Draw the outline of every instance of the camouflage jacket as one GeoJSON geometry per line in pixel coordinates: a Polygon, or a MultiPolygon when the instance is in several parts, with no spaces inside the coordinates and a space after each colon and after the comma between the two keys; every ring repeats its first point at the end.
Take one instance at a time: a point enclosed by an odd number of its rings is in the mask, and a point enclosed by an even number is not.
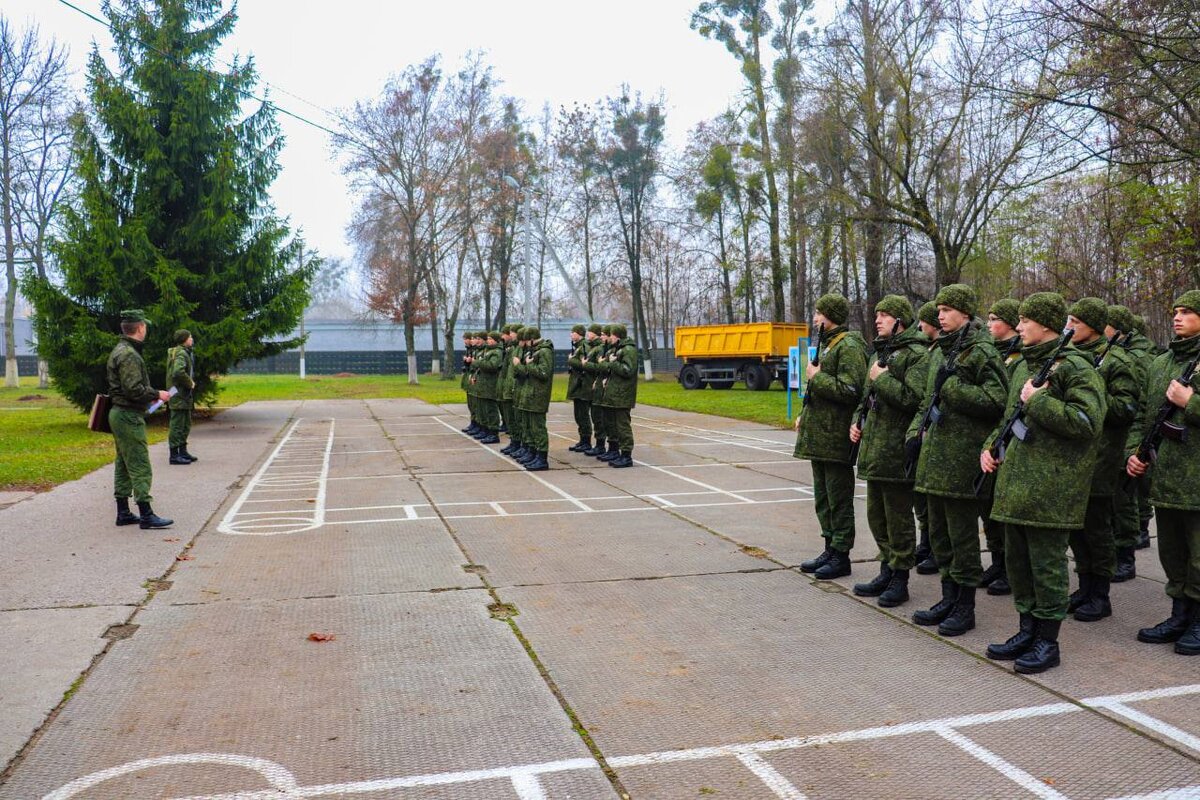
{"type": "Polygon", "coordinates": [[[849,464],[850,451],[849,428],[853,420],[855,407],[861,402],[866,386],[867,366],[867,348],[862,336],[839,325],[825,333],[819,361],[820,371],[814,374],[808,385],[808,393],[813,401],[801,409],[793,457],[803,459],[849,464]]]}
{"type": "Polygon", "coordinates": [[[107,361],[106,369],[108,393],[114,406],[145,411],[148,406],[158,399],[158,391],[152,387],[141,353],[144,343],[123,335],[111,352],[107,361]]]}
{"type": "MultiPolygon", "coordinates": [[[[1186,442],[1164,438],[1158,450],[1158,457],[1150,472],[1150,500],[1153,505],[1171,509],[1200,511],[1200,429],[1200,391],[1196,391],[1185,408],[1175,413],[1172,422],[1186,426],[1187,431],[1186,442]]],[[[1126,440],[1125,456],[1132,455],[1155,420],[1169,383],[1179,377],[1186,363],[1193,359],[1200,350],[1200,334],[1186,339],[1177,339],[1171,342],[1167,352],[1155,359],[1150,366],[1143,387],[1141,411],[1126,440]]]]}
{"type": "Polygon", "coordinates": [[[995,342],[995,345],[1002,358],[1002,362],[1004,366],[1009,379],[1011,381],[1017,365],[1021,360],[1022,347],[1019,336],[1014,336],[1013,339],[995,342]],[[1016,348],[1009,353],[1010,347],[1016,348]]]}
{"type": "Polygon", "coordinates": [[[524,381],[515,398],[515,405],[519,410],[536,413],[547,413],[549,404],[552,386],[554,360],[552,343],[544,338],[532,347],[519,364],[513,367],[515,374],[524,381]]]}
{"type": "MultiPolygon", "coordinates": [[[[987,335],[973,329],[966,333],[964,345],[956,360],[956,372],[945,381],[939,407],[943,415],[940,421],[930,426],[925,436],[917,466],[915,490],[937,496],[965,499],[974,499],[974,481],[979,472],[979,457],[983,443],[1002,416],[1008,391],[1008,378],[999,353],[987,335]]],[[[930,404],[938,372],[945,364],[947,352],[954,347],[958,332],[942,335],[936,340],[927,367],[927,382],[921,403],[907,433],[907,439],[915,438],[926,410],[930,404]]]]}
{"type": "Polygon", "coordinates": [[[602,362],[604,375],[602,383],[602,397],[598,402],[602,407],[630,409],[636,406],[638,355],[636,346],[632,339],[626,338],[613,347],[610,354],[612,360],[602,362]]]}
{"type": "Polygon", "coordinates": [[[581,339],[573,345],[571,353],[568,358],[569,375],[566,399],[590,401],[592,397],[592,382],[590,374],[585,370],[583,359],[588,356],[589,348],[586,339],[581,339]]]}
{"type": "Polygon", "coordinates": [[[1159,355],[1154,342],[1141,333],[1134,333],[1125,349],[1130,356],[1136,371],[1136,375],[1139,385],[1144,385],[1150,365],[1159,355]]]}
{"type": "Polygon", "coordinates": [[[502,360],[501,371],[498,380],[498,396],[501,401],[513,401],[514,395],[515,381],[513,371],[512,359],[517,353],[520,347],[514,342],[507,342],[501,346],[502,360]]]}
{"type": "Polygon", "coordinates": [[[465,350],[462,374],[460,381],[461,388],[469,395],[473,395],[474,392],[470,384],[470,380],[474,367],[473,363],[469,363],[464,359],[475,356],[475,347],[467,346],[465,350]]]}
{"type": "MultiPolygon", "coordinates": [[[[1038,528],[1081,529],[1083,524],[1106,412],[1104,383],[1091,358],[1070,345],[1060,355],[1045,386],[1030,398],[1023,417],[1028,429],[1024,442],[1014,437],[996,474],[992,520],[1038,528]]],[[[1057,348],[1057,339],[1026,349],[1012,380],[1006,411],[1006,419],[1018,403],[1023,385],[1032,378],[1057,348]]],[[[995,429],[977,454],[994,443],[1002,424],[995,429]]]]}
{"type": "Polygon", "coordinates": [[[482,399],[495,400],[499,399],[498,392],[498,380],[502,365],[502,348],[498,345],[482,347],[474,363],[474,394],[482,399]]]}
{"type": "Polygon", "coordinates": [[[169,387],[174,386],[177,390],[177,394],[169,400],[169,408],[179,410],[190,408],[192,404],[192,393],[195,387],[194,378],[194,361],[193,354],[190,348],[180,345],[169,349],[167,359],[166,382],[169,387]]]}
{"type": "MultiPolygon", "coordinates": [[[[929,360],[926,337],[914,327],[899,334],[894,343],[878,339],[877,344],[887,347],[893,345],[887,369],[868,387],[875,389],[875,401],[867,416],[859,450],[858,475],[861,479],[878,481],[911,483],[912,479],[904,476],[904,442],[909,425],[923,397],[926,384],[926,370],[929,360]]],[[[866,401],[866,396],[854,413],[854,422],[860,420],[866,401]]]]}
{"type": "MultiPolygon", "coordinates": [[[[1104,382],[1106,411],[1090,494],[1099,497],[1112,496],[1116,491],[1118,479],[1124,470],[1124,447],[1130,428],[1139,412],[1141,388],[1137,381],[1135,368],[1129,354],[1119,347],[1115,346],[1108,350],[1097,369],[1104,382]]],[[[1095,341],[1077,346],[1079,350],[1093,361],[1106,351],[1107,339],[1099,336],[1095,341]]]]}
{"type": "Polygon", "coordinates": [[[597,338],[588,348],[587,353],[588,361],[583,366],[590,388],[590,399],[593,405],[599,405],[603,395],[604,388],[603,383],[605,358],[609,347],[597,338]]]}

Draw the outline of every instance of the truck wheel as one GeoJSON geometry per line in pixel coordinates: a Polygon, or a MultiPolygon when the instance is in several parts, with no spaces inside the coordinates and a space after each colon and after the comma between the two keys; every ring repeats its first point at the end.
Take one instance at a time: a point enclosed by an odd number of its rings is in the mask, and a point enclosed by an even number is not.
{"type": "Polygon", "coordinates": [[[695,366],[689,364],[682,367],[679,374],[679,382],[685,390],[692,390],[704,388],[704,384],[699,371],[695,366]]]}
{"type": "Polygon", "coordinates": [[[749,366],[745,369],[745,381],[747,388],[752,391],[761,391],[765,390],[769,387],[771,380],[771,376],[765,367],[756,364],[749,366]]]}

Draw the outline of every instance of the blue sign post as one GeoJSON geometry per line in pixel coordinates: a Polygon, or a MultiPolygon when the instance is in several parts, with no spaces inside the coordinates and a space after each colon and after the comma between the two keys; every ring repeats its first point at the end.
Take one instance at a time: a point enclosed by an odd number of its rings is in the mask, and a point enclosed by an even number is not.
{"type": "Polygon", "coordinates": [[[789,347],[787,374],[787,418],[792,420],[793,391],[795,391],[798,399],[803,392],[804,377],[804,368],[808,361],[809,351],[807,338],[799,338],[796,346],[789,347]]]}

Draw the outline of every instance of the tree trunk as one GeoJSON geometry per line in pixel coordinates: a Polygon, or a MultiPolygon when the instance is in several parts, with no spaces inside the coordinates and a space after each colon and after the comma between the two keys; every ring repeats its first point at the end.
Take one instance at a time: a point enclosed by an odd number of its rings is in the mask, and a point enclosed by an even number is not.
{"type": "Polygon", "coordinates": [[[4,138],[0,145],[3,151],[0,155],[0,210],[4,232],[6,280],[4,327],[5,349],[5,386],[12,388],[19,387],[19,375],[16,354],[15,328],[16,284],[16,260],[14,242],[14,229],[11,162],[7,125],[5,125],[4,138]]]}
{"type": "Polygon", "coordinates": [[[406,352],[407,374],[407,383],[411,385],[419,385],[417,358],[415,348],[415,326],[411,319],[404,320],[404,332],[406,352]]]}
{"type": "Polygon", "coordinates": [[[767,184],[768,218],[771,263],[770,272],[771,280],[772,316],[775,321],[784,321],[786,313],[784,294],[784,275],[780,243],[780,228],[779,195],[776,179],[776,168],[773,158],[761,56],[759,35],[755,33],[753,39],[755,73],[752,80],[757,116],[763,169],[767,184]]]}
{"type": "Polygon", "coordinates": [[[719,265],[721,272],[723,296],[723,301],[727,324],[734,324],[735,320],[733,305],[733,296],[727,247],[724,227],[723,210],[719,205],[717,214],[718,224],[718,236],[720,259],[719,265]]]}

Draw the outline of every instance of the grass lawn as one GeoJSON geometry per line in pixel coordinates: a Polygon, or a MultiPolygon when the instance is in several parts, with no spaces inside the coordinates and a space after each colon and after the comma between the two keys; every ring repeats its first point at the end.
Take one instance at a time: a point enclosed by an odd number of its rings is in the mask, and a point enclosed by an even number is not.
{"type": "MultiPolygon", "coordinates": [[[[112,461],[113,455],[112,437],[87,430],[85,417],[52,390],[37,390],[35,378],[23,378],[19,389],[0,388],[0,491],[25,490],[42,491],[82,476],[112,461]]],[[[216,410],[258,400],[311,399],[348,399],[410,397],[437,404],[464,402],[458,379],[443,381],[435,376],[422,376],[420,384],[411,387],[404,376],[312,376],[303,380],[289,375],[236,375],[223,378],[216,410]]],[[[670,374],[639,386],[638,403],[700,413],[715,414],[787,428],[785,393],[779,389],[753,393],[739,386],[726,391],[704,390],[684,391],[670,374]]],[[[151,444],[165,439],[167,414],[160,412],[150,420],[148,435],[151,444]]],[[[566,375],[556,375],[552,400],[565,401],[566,375]]]]}

